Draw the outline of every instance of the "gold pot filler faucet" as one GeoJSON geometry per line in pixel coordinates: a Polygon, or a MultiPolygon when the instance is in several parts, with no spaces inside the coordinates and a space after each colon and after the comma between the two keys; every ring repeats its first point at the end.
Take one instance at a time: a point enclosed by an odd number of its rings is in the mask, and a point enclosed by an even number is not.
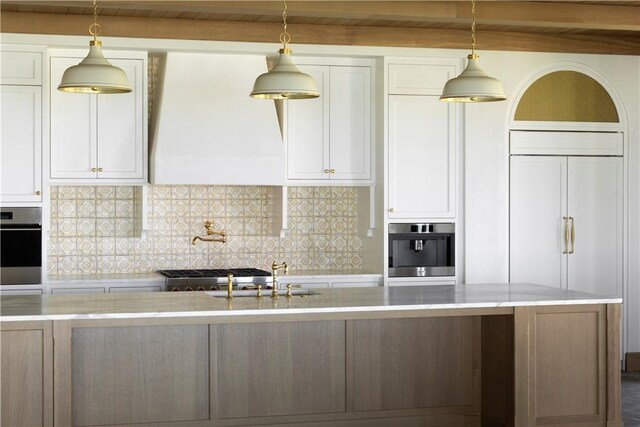
{"type": "Polygon", "coordinates": [[[213,222],[208,220],[204,222],[204,226],[207,232],[207,236],[211,236],[215,235],[220,237],[207,237],[195,236],[192,240],[192,245],[195,245],[198,240],[205,242],[217,242],[226,243],[226,230],[218,231],[213,230],[213,222]]]}

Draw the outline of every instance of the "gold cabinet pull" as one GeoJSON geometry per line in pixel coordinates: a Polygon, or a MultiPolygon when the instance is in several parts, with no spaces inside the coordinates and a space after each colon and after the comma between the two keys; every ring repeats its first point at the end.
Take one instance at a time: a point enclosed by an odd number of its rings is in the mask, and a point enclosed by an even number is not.
{"type": "Polygon", "coordinates": [[[91,169],[92,172],[96,172],[98,170],[95,168],[96,167],[92,168],[91,169]]]}
{"type": "Polygon", "coordinates": [[[330,173],[330,170],[329,169],[324,169],[324,173],[328,173],[326,174],[330,173]]]}
{"type": "Polygon", "coordinates": [[[98,172],[103,172],[103,168],[99,167],[101,168],[98,168],[98,172]]]}
{"type": "Polygon", "coordinates": [[[37,191],[34,193],[38,196],[42,195],[41,194],[41,191],[37,191]]]}
{"type": "Polygon", "coordinates": [[[333,174],[335,173],[335,169],[330,169],[330,173],[333,174]]]}
{"type": "Polygon", "coordinates": [[[564,226],[564,249],[562,253],[565,254],[569,254],[568,249],[569,233],[568,222],[568,218],[567,216],[563,216],[564,226]]]}
{"type": "Polygon", "coordinates": [[[389,208],[389,212],[393,213],[394,212],[395,212],[394,208],[389,208]]]}
{"type": "Polygon", "coordinates": [[[574,253],[575,245],[575,229],[574,218],[571,216],[569,216],[569,220],[571,221],[571,249],[569,252],[569,254],[573,254],[574,253]]]}

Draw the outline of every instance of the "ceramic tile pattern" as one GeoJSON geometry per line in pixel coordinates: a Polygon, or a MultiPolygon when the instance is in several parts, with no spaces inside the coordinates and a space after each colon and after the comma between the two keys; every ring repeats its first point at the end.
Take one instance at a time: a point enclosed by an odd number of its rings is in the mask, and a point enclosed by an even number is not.
{"type": "Polygon", "coordinates": [[[148,209],[150,228],[145,238],[135,237],[137,193],[134,187],[120,186],[78,187],[62,186],[51,188],[51,224],[48,251],[48,275],[123,273],[146,273],[161,269],[244,267],[267,268],[274,259],[289,262],[297,271],[327,269],[358,269],[362,267],[362,241],[357,232],[357,190],[352,187],[288,187],[289,233],[281,239],[273,228],[273,196],[271,187],[251,186],[150,186],[148,209]],[[207,220],[213,220],[215,230],[227,230],[227,243],[190,243],[193,236],[206,234],[203,224],[207,220]]]}

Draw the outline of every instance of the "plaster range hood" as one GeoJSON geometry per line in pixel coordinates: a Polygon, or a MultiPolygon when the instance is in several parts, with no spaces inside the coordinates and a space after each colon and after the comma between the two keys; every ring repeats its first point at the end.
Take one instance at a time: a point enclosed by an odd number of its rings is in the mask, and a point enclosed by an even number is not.
{"type": "Polygon", "coordinates": [[[253,99],[249,95],[256,77],[268,71],[265,56],[254,55],[185,53],[169,53],[161,60],[150,132],[150,180],[152,184],[178,185],[183,184],[220,185],[266,185],[283,186],[285,179],[284,148],[275,102],[253,99]]]}

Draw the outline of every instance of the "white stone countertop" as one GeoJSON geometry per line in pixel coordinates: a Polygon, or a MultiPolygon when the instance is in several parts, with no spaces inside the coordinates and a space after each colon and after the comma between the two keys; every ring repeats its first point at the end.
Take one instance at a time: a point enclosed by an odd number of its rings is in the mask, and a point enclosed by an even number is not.
{"type": "MultiPolygon", "coordinates": [[[[64,275],[48,276],[47,281],[48,285],[71,284],[75,285],[86,284],[101,284],[105,283],[114,284],[128,283],[134,285],[141,282],[147,283],[152,282],[164,283],[165,277],[158,273],[135,274],[100,274],[78,275],[64,275]]],[[[290,275],[283,275],[280,272],[280,279],[285,280],[289,278],[292,280],[312,280],[338,278],[359,280],[360,279],[372,279],[381,278],[382,274],[368,272],[363,270],[290,270],[290,275]]]]}
{"type": "Polygon", "coordinates": [[[228,317],[283,315],[303,315],[334,314],[337,319],[342,315],[355,313],[396,312],[412,310],[429,310],[554,305],[622,303],[622,299],[528,284],[483,284],[485,285],[414,286],[383,288],[351,288],[314,290],[315,296],[271,299],[266,291],[264,298],[246,297],[236,297],[231,301],[202,292],[106,294],[22,296],[1,296],[0,301],[0,320],[6,321],[93,319],[173,318],[184,317],[228,317]]]}

